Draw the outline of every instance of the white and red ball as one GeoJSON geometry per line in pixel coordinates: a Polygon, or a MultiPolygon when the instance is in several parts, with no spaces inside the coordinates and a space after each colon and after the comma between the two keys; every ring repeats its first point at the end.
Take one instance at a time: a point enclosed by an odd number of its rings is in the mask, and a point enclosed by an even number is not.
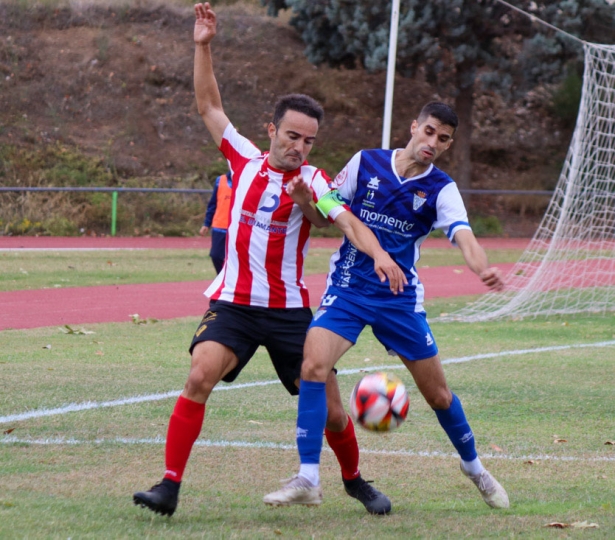
{"type": "Polygon", "coordinates": [[[409,399],[404,385],[401,380],[394,376],[381,372],[377,372],[363,377],[354,387],[350,400],[350,410],[353,420],[366,429],[373,431],[390,431],[397,428],[405,421],[409,407],[409,399]]]}

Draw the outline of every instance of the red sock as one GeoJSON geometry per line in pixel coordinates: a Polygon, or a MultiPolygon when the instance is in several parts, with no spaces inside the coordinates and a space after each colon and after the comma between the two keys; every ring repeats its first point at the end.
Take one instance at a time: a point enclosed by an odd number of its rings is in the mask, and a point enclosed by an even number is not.
{"type": "Polygon", "coordinates": [[[359,450],[353,423],[350,417],[348,417],[348,423],[345,429],[341,432],[335,432],[325,429],[325,435],[328,443],[335,454],[341,467],[343,480],[351,480],[359,476],[359,450]]]}
{"type": "Polygon", "coordinates": [[[168,428],[165,452],[166,471],[164,477],[177,482],[181,481],[192,447],[199,435],[202,427],[205,411],[205,405],[180,396],[171,415],[168,428]]]}

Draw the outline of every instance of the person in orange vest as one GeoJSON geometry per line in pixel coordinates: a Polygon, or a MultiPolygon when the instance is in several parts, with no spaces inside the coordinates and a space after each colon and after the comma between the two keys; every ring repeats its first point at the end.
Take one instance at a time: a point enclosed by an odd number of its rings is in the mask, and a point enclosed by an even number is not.
{"type": "Polygon", "coordinates": [[[226,252],[226,237],[229,219],[229,213],[232,189],[232,180],[231,171],[228,172],[216,178],[213,189],[212,195],[209,201],[206,212],[203,225],[198,233],[202,236],[205,236],[211,228],[212,241],[210,255],[214,266],[217,273],[220,273],[224,263],[226,252]]]}

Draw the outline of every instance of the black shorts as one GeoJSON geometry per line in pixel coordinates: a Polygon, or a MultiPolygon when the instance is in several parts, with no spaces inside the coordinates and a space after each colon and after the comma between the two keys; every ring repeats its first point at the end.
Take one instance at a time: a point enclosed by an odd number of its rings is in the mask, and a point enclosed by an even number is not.
{"type": "Polygon", "coordinates": [[[303,349],[307,331],[312,319],[312,312],[310,308],[293,308],[287,309],[244,306],[221,301],[210,302],[210,308],[205,314],[194,336],[189,350],[190,354],[197,343],[205,341],[214,341],[231,348],[240,361],[237,366],[222,379],[226,383],[234,381],[261,345],[267,349],[279,379],[291,395],[299,395],[295,382],[300,377],[303,349]]]}

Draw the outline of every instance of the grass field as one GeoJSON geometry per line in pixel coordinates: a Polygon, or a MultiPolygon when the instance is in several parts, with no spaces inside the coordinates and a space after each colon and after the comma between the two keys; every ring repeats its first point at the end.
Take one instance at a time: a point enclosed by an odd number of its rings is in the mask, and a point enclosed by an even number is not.
{"type": "MultiPolygon", "coordinates": [[[[222,386],[210,398],[205,424],[185,474],[179,509],[172,518],[163,518],[132,504],[131,493],[151,487],[162,475],[167,421],[188,372],[189,358],[186,350],[198,319],[180,319],[140,325],[129,323],[86,325],[87,334],[65,334],[55,327],[0,332],[0,486],[0,538],[447,538],[615,538],[615,455],[613,417],[615,329],[611,318],[572,317],[568,319],[433,325],[450,386],[464,403],[483,461],[509,491],[511,509],[494,511],[484,504],[474,486],[460,474],[452,447],[397,360],[386,356],[369,331],[338,364],[340,385],[345,399],[363,371],[382,368],[403,377],[412,402],[408,420],[399,430],[385,435],[358,431],[362,472],[393,500],[393,513],[385,518],[369,516],[358,503],[344,494],[337,465],[330,450],[323,453],[322,477],[325,499],[321,508],[266,508],[261,497],[297,470],[298,459],[294,444],[296,401],[278,384],[265,352],[260,350],[235,384],[222,386]],[[577,526],[557,529],[544,526],[554,522],[577,526]]],[[[453,311],[469,298],[433,301],[427,312],[453,311]]],[[[141,281],[148,272],[135,268],[130,274],[141,281]]]]}
{"type": "MultiPolygon", "coordinates": [[[[0,291],[120,284],[207,280],[215,278],[215,271],[208,255],[209,249],[201,250],[123,250],[91,251],[0,251],[0,291]]],[[[464,265],[460,250],[433,248],[423,250],[419,266],[464,265]]],[[[305,274],[327,273],[332,249],[315,248],[310,250],[305,265],[305,274]]],[[[488,250],[491,263],[515,262],[521,254],[521,250],[488,250]]]]}

